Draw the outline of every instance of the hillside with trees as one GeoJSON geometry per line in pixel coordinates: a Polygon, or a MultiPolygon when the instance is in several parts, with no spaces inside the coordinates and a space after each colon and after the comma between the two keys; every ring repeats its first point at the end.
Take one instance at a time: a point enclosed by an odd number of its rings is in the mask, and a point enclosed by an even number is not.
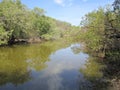
{"type": "Polygon", "coordinates": [[[45,11],[43,9],[36,7],[33,9],[32,10],[28,8],[23,4],[22,4],[20,0],[2,0],[0,3],[0,45],[10,45],[16,42],[22,41],[27,42],[40,42],[42,39],[47,40],[53,40],[61,38],[63,38],[63,36],[68,36],[72,29],[79,29],[66,22],[60,21],[52,18],[45,15],[45,11]]]}

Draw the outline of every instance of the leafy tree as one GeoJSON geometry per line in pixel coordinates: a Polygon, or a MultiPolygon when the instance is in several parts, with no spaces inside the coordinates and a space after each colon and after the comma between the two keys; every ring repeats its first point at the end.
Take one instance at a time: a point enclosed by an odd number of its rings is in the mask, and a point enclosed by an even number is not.
{"type": "Polygon", "coordinates": [[[9,42],[10,44],[13,40],[14,41],[15,38],[25,38],[26,34],[28,34],[29,31],[27,30],[30,30],[31,26],[31,23],[28,22],[30,21],[28,17],[29,17],[29,13],[24,6],[24,5],[21,4],[19,0],[13,0],[7,1],[9,0],[3,0],[0,4],[0,8],[1,14],[0,14],[2,25],[5,30],[5,31],[9,31],[10,33],[12,30],[12,33],[9,37],[8,43],[9,42]]]}
{"type": "Polygon", "coordinates": [[[58,39],[62,37],[66,34],[68,35],[67,31],[68,33],[71,30],[72,26],[68,23],[53,19],[53,18],[46,16],[45,15],[45,11],[43,9],[36,7],[32,10],[28,9],[26,6],[21,3],[21,0],[1,0],[0,5],[0,33],[1,37],[0,38],[0,45],[3,44],[12,44],[16,41],[15,40],[25,39],[34,38],[38,37],[37,38],[41,37],[45,39],[47,38],[50,39],[58,39]]]}
{"type": "Polygon", "coordinates": [[[9,37],[7,36],[9,36],[7,31],[6,33],[4,29],[1,25],[0,27],[0,45],[5,44],[7,44],[7,41],[9,37]]]}
{"type": "Polygon", "coordinates": [[[38,18],[37,19],[35,23],[35,25],[36,29],[40,32],[39,33],[40,36],[49,32],[51,28],[48,18],[45,16],[41,16],[38,18]]]}
{"type": "Polygon", "coordinates": [[[82,23],[82,27],[84,31],[84,33],[80,36],[83,36],[83,40],[86,44],[86,48],[88,53],[90,53],[90,55],[100,57],[100,58],[106,66],[103,71],[104,71],[103,75],[109,77],[113,79],[114,78],[119,78],[120,74],[120,62],[119,58],[120,52],[120,0],[115,0],[115,2],[113,4],[113,9],[109,6],[108,6],[104,9],[99,8],[97,11],[93,11],[93,12],[87,14],[83,19],[82,23]]]}
{"type": "Polygon", "coordinates": [[[120,0],[115,0],[113,4],[114,11],[118,13],[120,13],[120,0]]]}
{"type": "Polygon", "coordinates": [[[99,53],[97,52],[103,52],[103,50],[102,50],[104,46],[103,42],[104,42],[105,37],[104,36],[104,29],[105,31],[104,26],[104,20],[105,16],[104,11],[105,13],[104,9],[100,8],[96,11],[94,11],[88,14],[84,17],[84,19],[81,24],[82,24],[82,27],[83,25],[86,29],[85,33],[83,35],[84,38],[83,39],[86,43],[86,48],[87,46],[90,50],[91,48],[91,51],[97,53],[95,52],[99,53]]]}

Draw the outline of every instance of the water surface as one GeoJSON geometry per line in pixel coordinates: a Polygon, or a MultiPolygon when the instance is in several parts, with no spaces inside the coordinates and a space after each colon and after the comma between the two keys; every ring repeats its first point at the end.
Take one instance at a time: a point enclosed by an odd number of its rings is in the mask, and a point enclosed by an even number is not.
{"type": "MultiPolygon", "coordinates": [[[[47,43],[28,45],[17,45],[10,47],[4,47],[0,48],[0,90],[91,90],[91,83],[86,79],[84,73],[79,69],[85,68],[88,60],[89,55],[81,51],[82,46],[78,43],[69,44],[65,43],[57,42],[45,42],[47,43]]],[[[96,72],[95,75],[97,74],[98,75],[96,72]]]]}

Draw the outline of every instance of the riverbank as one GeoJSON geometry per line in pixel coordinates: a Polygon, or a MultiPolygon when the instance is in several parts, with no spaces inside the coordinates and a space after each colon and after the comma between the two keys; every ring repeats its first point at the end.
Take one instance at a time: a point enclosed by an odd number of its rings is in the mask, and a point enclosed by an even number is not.
{"type": "Polygon", "coordinates": [[[52,40],[48,40],[37,37],[38,38],[34,37],[36,38],[23,39],[15,39],[14,41],[10,42],[7,43],[9,44],[4,44],[0,45],[0,47],[9,46],[15,45],[18,44],[22,45],[23,44],[29,44],[42,43],[47,41],[51,41],[52,40]]]}

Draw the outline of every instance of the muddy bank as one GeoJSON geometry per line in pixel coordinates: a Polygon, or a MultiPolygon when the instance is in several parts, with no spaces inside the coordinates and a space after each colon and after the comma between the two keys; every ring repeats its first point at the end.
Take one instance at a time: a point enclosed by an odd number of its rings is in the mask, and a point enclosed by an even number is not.
{"type": "Polygon", "coordinates": [[[13,43],[9,45],[18,44],[28,44],[37,43],[41,43],[47,40],[37,37],[33,38],[25,39],[15,39],[13,43]]]}

